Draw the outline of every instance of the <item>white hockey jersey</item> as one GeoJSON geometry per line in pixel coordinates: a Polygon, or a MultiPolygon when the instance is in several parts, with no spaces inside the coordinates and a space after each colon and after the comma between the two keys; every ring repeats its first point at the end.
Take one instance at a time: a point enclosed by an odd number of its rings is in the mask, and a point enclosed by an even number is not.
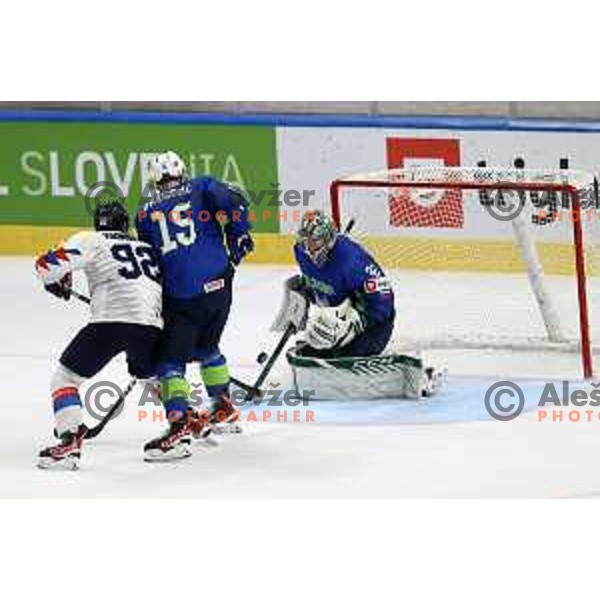
{"type": "Polygon", "coordinates": [[[86,274],[91,300],[91,322],[124,322],[162,327],[162,289],[158,262],[153,250],[148,244],[131,238],[126,234],[115,231],[82,231],[69,238],[64,244],[40,257],[36,262],[37,273],[45,284],[57,282],[69,272],[81,269],[86,274]]]}

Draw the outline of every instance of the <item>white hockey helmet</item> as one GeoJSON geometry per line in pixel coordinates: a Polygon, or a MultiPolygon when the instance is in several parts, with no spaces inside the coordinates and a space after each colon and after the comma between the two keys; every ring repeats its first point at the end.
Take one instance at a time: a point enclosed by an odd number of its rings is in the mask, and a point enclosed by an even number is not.
{"type": "Polygon", "coordinates": [[[185,163],[178,154],[173,151],[169,151],[159,154],[150,160],[149,165],[150,179],[154,184],[159,185],[168,181],[176,180],[180,180],[185,176],[186,168],[185,163]]]}

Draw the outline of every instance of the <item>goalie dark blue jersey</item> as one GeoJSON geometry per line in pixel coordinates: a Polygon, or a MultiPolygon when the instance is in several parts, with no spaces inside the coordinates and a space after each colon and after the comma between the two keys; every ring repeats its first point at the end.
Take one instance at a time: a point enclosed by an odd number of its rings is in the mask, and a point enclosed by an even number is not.
{"type": "Polygon", "coordinates": [[[189,298],[213,291],[228,268],[230,260],[225,241],[238,239],[249,232],[248,206],[240,192],[209,176],[182,182],[178,187],[161,194],[159,200],[150,203],[137,213],[136,224],[139,238],[153,246],[159,253],[162,272],[164,277],[163,286],[166,294],[175,298],[189,298]]]}
{"type": "Polygon", "coordinates": [[[366,328],[394,319],[394,295],[390,284],[381,268],[369,253],[354,241],[343,235],[338,235],[328,259],[323,266],[316,266],[301,243],[294,246],[295,257],[303,276],[312,300],[318,304],[328,306],[337,306],[349,298],[361,317],[366,328]]]}

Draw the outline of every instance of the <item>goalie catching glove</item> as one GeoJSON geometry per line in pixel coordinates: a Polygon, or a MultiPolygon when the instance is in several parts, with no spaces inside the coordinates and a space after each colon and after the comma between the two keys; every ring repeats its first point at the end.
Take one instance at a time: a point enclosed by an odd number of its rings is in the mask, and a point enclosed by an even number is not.
{"type": "Polygon", "coordinates": [[[364,327],[360,315],[352,306],[349,299],[336,307],[321,307],[309,318],[306,328],[305,341],[309,346],[318,350],[328,350],[338,347],[342,347],[348,344],[364,331],[364,327]]]}

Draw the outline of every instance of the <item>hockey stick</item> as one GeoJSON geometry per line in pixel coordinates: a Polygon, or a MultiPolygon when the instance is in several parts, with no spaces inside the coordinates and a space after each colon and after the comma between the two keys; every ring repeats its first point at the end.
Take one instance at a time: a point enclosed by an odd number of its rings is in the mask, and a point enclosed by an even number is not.
{"type": "Polygon", "coordinates": [[[262,371],[258,377],[254,385],[250,389],[246,398],[247,402],[252,400],[257,396],[262,396],[263,393],[260,389],[273,367],[291,336],[296,333],[296,329],[294,325],[290,324],[285,331],[277,345],[271,354],[262,371]]]}
{"type": "Polygon", "coordinates": [[[86,304],[91,304],[91,299],[86,296],[79,293],[73,290],[71,290],[71,295],[75,298],[86,304]]]}
{"type": "Polygon", "coordinates": [[[247,393],[256,393],[256,395],[263,395],[263,391],[255,388],[252,386],[230,375],[230,382],[241,389],[247,393]]]}
{"type": "Polygon", "coordinates": [[[90,428],[86,428],[85,439],[92,439],[98,436],[103,430],[116,413],[123,405],[126,398],[138,381],[134,377],[129,383],[125,390],[120,394],[118,399],[112,406],[106,414],[96,426],[90,428]]]}

